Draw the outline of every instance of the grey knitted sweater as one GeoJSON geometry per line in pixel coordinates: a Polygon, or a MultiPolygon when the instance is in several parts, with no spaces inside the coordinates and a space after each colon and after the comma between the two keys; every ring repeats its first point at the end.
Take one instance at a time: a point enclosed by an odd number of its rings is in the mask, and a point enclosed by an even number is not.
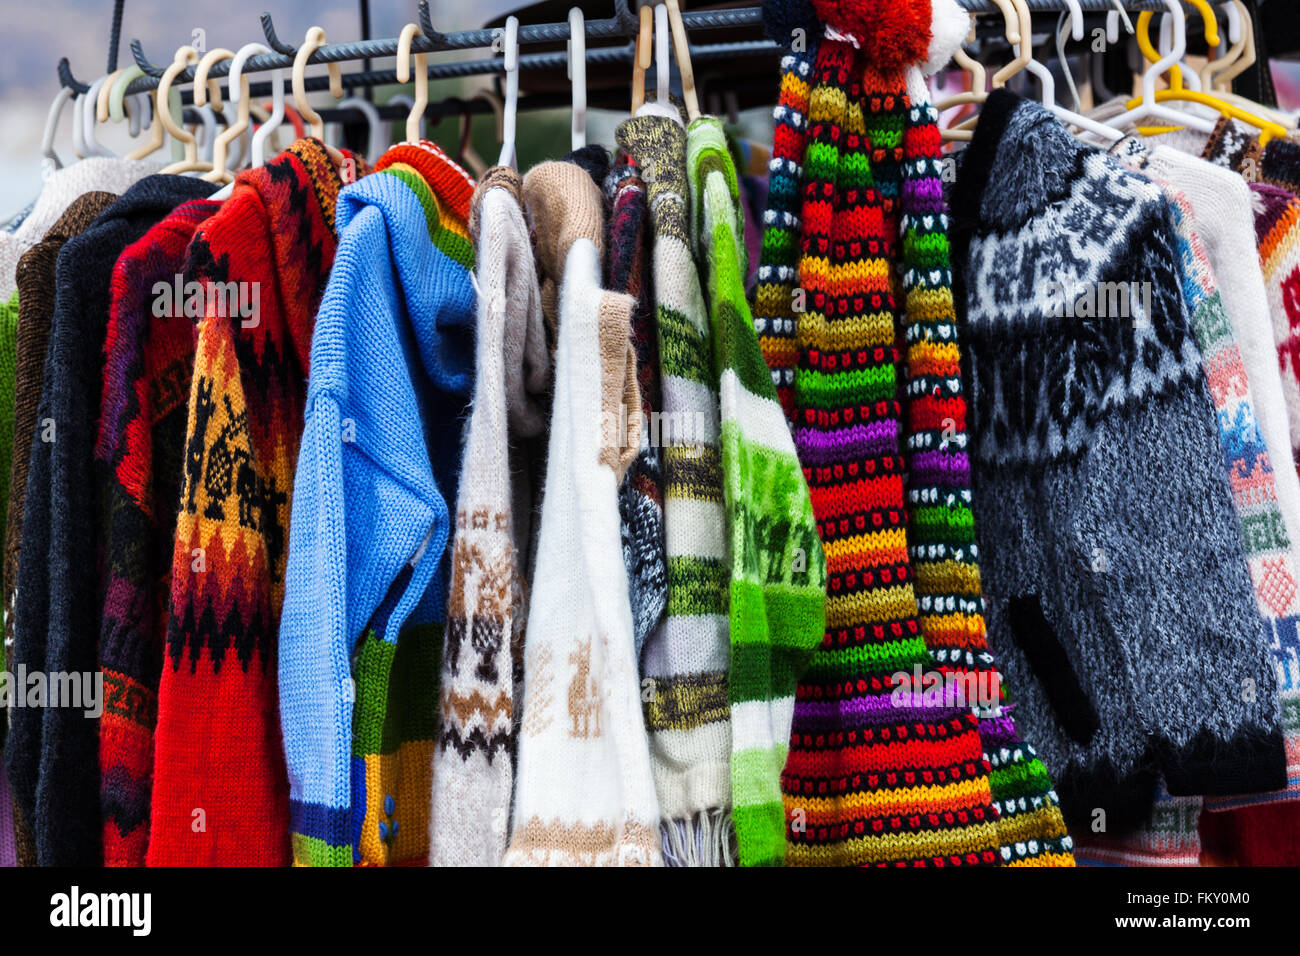
{"type": "Polygon", "coordinates": [[[1073,138],[1044,108],[1001,90],[989,98],[952,194],[955,282],[973,388],[972,475],[991,643],[1019,700],[1015,716],[1053,774],[1070,825],[1122,829],[1148,814],[1158,771],[1174,794],[1244,793],[1283,785],[1284,765],[1275,679],[1267,658],[1268,632],[1257,612],[1215,429],[1213,409],[1184,303],[1174,227],[1161,188],[1073,138]]]}

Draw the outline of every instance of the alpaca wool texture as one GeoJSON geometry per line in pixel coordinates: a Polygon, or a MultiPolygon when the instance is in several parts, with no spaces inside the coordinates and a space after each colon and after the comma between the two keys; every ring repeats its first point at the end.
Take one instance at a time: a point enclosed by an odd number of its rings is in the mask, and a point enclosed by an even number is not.
{"type": "MultiPolygon", "coordinates": [[[[919,623],[907,546],[895,296],[890,263],[896,240],[886,224],[895,201],[875,188],[873,145],[865,141],[863,77],[868,73],[851,42],[830,35],[819,44],[810,102],[808,147],[805,153],[799,279],[808,299],[797,323],[798,369],[795,380],[795,442],[809,485],[827,563],[826,632],[798,686],[789,754],[782,780],[787,821],[787,862],[798,865],[915,864],[943,866],[999,865],[996,819],[976,716],[969,709],[897,684],[897,676],[931,664],[919,623]]],[[[896,110],[905,96],[903,75],[870,73],[882,109],[896,110]]],[[[897,147],[877,157],[897,167],[902,156],[897,147]]]]}
{"type": "Polygon", "coordinates": [[[691,190],[691,233],[705,274],[714,358],[720,381],[721,450],[726,510],[731,658],[728,679],[732,729],[732,813],[740,865],[781,865],[785,858],[784,817],[779,778],[786,756],[797,679],[824,633],[826,567],[804,478],[784,415],[760,349],[744,291],[744,250],[740,228],[740,188],[720,121],[710,116],[694,120],[687,133],[687,169],[691,190]]]}
{"type": "MultiPolygon", "coordinates": [[[[1287,407],[1269,310],[1269,300],[1258,250],[1250,187],[1240,176],[1164,144],[1173,142],[1178,133],[1146,138],[1148,143],[1156,143],[1146,157],[1144,170],[1177,187],[1188,199],[1196,216],[1197,226],[1216,276],[1232,276],[1219,289],[1251,385],[1258,428],[1272,462],[1284,462],[1293,457],[1287,407]]],[[[1285,467],[1274,471],[1275,485],[1285,527],[1271,530],[1281,547],[1290,547],[1300,568],[1300,475],[1285,467]]]]}
{"type": "Polygon", "coordinates": [[[447,629],[461,635],[444,648],[440,681],[440,727],[433,760],[433,794],[430,833],[432,865],[500,866],[506,848],[514,778],[513,765],[521,683],[515,682],[515,661],[522,659],[527,608],[521,553],[527,550],[528,520],[515,521],[512,497],[513,475],[521,466],[519,438],[537,435],[546,425],[552,369],[532,252],[520,202],[521,179],[513,168],[497,166],[486,171],[471,201],[470,228],[477,251],[478,314],[473,403],[468,421],[456,513],[447,629]],[[467,634],[476,656],[450,652],[462,648],[467,634]]]}
{"type": "MultiPolygon", "coordinates": [[[[908,68],[908,97],[901,136],[876,119],[891,117],[875,108],[884,100],[871,96],[867,120],[868,135],[877,153],[891,143],[902,150],[898,231],[902,245],[906,360],[909,547],[922,634],[939,670],[968,682],[972,674],[990,698],[978,723],[994,802],[1003,863],[1015,866],[1071,866],[1071,846],[1050,777],[1033,747],[1021,738],[1003,682],[988,648],[973,514],[964,380],[951,285],[947,212],[943,202],[938,117],[919,68],[908,68]]],[[[947,5],[935,0],[936,15],[947,5]]],[[[958,8],[959,22],[969,18],[958,8]]]]}
{"type": "MultiPolygon", "coordinates": [[[[1195,214],[1186,196],[1168,183],[1155,178],[1168,199],[1183,271],[1183,295],[1215,408],[1220,448],[1228,473],[1241,537],[1260,615],[1277,634],[1295,627],[1284,622],[1297,614],[1296,563],[1290,548],[1280,546],[1272,536],[1257,534],[1256,529],[1282,526],[1271,462],[1258,434],[1249,380],[1223,306],[1207,250],[1198,233],[1195,214]]],[[[1200,844],[1196,822],[1204,803],[1199,796],[1170,796],[1162,784],[1158,790],[1150,820],[1129,834],[1109,835],[1084,831],[1083,846],[1091,859],[1135,865],[1199,865],[1200,844]]],[[[1111,152],[1140,171],[1146,162],[1148,149],[1131,136],[1111,148],[1111,152]]]]}
{"type": "MultiPolygon", "coordinates": [[[[5,619],[6,660],[9,667],[44,661],[45,637],[43,627],[28,630],[22,647],[15,646],[15,608],[19,559],[26,498],[28,469],[42,390],[42,382],[55,296],[55,273],[58,255],[67,240],[85,231],[103,211],[119,197],[107,192],[92,192],[71,203],[42,239],[20,258],[17,275],[20,309],[16,354],[14,441],[5,537],[5,619]]],[[[36,866],[36,850],[28,815],[34,803],[37,766],[33,763],[31,776],[9,774],[13,795],[13,814],[18,865],[36,866]]],[[[29,737],[24,745],[34,752],[39,746],[40,720],[19,718],[29,737]]],[[[46,498],[42,497],[41,513],[47,512],[46,498]]]]}
{"type": "Polygon", "coordinates": [[[1182,275],[1169,208],[1159,188],[1113,159],[1074,140],[1049,112],[1004,90],[990,95],[952,196],[955,273],[961,277],[974,397],[974,481],[989,634],[1020,701],[1016,713],[1056,778],[1067,820],[1089,821],[1093,808],[1105,808],[1110,829],[1138,823],[1149,813],[1158,771],[1175,795],[1273,789],[1284,776],[1275,676],[1264,655],[1268,634],[1256,608],[1218,444],[1213,406],[1181,293],[1182,275]],[[1056,290],[1095,289],[1100,282],[1124,282],[1150,292],[1131,315],[1065,315],[1056,290]],[[1195,587],[1169,575],[1175,569],[1205,569],[1195,587]],[[1253,700],[1239,690],[1248,679],[1259,689],[1253,700]],[[1199,706],[1216,687],[1216,708],[1199,706]]]}
{"type": "Polygon", "coordinates": [[[647,636],[659,625],[668,603],[666,546],[664,536],[662,449],[651,441],[651,424],[663,409],[651,277],[649,222],[645,187],[637,163],[623,152],[604,179],[605,195],[610,207],[604,280],[607,288],[632,295],[637,303],[631,319],[631,339],[636,358],[638,387],[641,397],[640,409],[626,409],[626,415],[642,415],[640,447],[619,488],[623,558],[628,572],[636,654],[639,662],[647,636]]]}
{"type": "Polygon", "coordinates": [[[655,170],[648,196],[653,236],[653,280],[665,423],[657,440],[663,450],[668,602],[667,615],[645,645],[642,675],[653,687],[644,709],[668,863],[675,865],[717,865],[733,860],[730,812],[732,804],[728,592],[723,479],[719,443],[719,400],[708,318],[690,238],[685,130],[676,107],[650,102],[617,129],[617,140],[642,168],[655,170]]]}
{"type": "Polygon", "coordinates": [[[165,661],[160,682],[148,865],[286,865],[290,862],[289,795],[276,689],[276,650],[283,596],[290,500],[304,416],[312,327],[337,244],[333,212],[342,181],[320,142],[304,138],[265,166],[241,173],[220,211],[201,226],[191,244],[185,279],[202,284],[231,282],[257,297],[257,318],[232,316],[208,305],[198,324],[194,374],[188,405],[184,474],[174,550],[165,661]],[[194,830],[194,808],[204,809],[206,830],[194,830]]]}
{"type": "MultiPolygon", "coordinates": [[[[103,556],[99,548],[101,532],[97,518],[98,485],[94,451],[103,377],[103,351],[111,301],[111,274],[121,252],[180,203],[210,194],[216,186],[199,180],[151,175],[133,185],[84,232],[63,244],[55,271],[55,302],[37,416],[40,429],[53,428],[54,441],[33,437],[18,578],[16,645],[44,632],[43,661],[27,662],[30,670],[87,674],[96,673],[103,556]]],[[[31,824],[40,865],[97,865],[102,863],[102,836],[99,812],[98,720],[84,715],[82,707],[60,706],[41,709],[40,751],[31,824]]],[[[32,752],[20,751],[14,759],[26,763],[32,752]]]]}
{"type": "Polygon", "coordinates": [[[16,273],[19,260],[32,247],[43,240],[72,204],[89,192],[106,192],[118,197],[139,180],[159,170],[159,164],[152,161],[138,161],[112,157],[91,156],[49,174],[30,212],[13,232],[0,234],[0,300],[8,300],[17,287],[16,273]]]}
{"type": "Polygon", "coordinates": [[[118,198],[114,193],[99,191],[85,194],[72,202],[45,235],[19,259],[17,274],[19,314],[17,330],[13,444],[7,508],[3,578],[5,639],[7,647],[12,646],[15,620],[14,606],[29,461],[54,306],[55,272],[58,254],[67,240],[85,231],[99,214],[118,198]]]}
{"type": "Polygon", "coordinates": [[[401,177],[402,164],[385,164],[385,170],[363,178],[340,192],[336,213],[339,246],[313,330],[306,421],[295,477],[284,605],[280,623],[279,684],[295,863],[317,865],[380,864],[427,861],[438,655],[446,615],[448,582],[444,570],[450,523],[445,495],[456,490],[439,471],[460,452],[461,416],[472,382],[474,293],[467,262],[450,258],[437,243],[442,217],[423,177],[401,177]],[[380,736],[373,747],[353,739],[380,736]],[[354,658],[356,694],[350,693],[354,658]]]}
{"type": "Polygon", "coordinates": [[[615,866],[663,864],[657,829],[659,816],[640,701],[626,572],[621,557],[617,485],[638,450],[612,427],[620,401],[639,408],[634,363],[628,363],[633,297],[601,290],[600,258],[596,245],[578,230],[561,230],[561,223],[585,223],[600,216],[600,195],[593,182],[573,164],[549,162],[538,165],[524,177],[523,192],[538,240],[540,270],[556,280],[558,335],[547,475],[524,654],[524,698],[511,834],[504,862],[513,866],[615,866]],[[540,240],[563,232],[569,243],[540,240]],[[565,689],[565,712],[560,712],[560,690],[565,689]]]}
{"type": "Polygon", "coordinates": [[[168,287],[184,269],[189,243],[200,224],[221,208],[219,202],[196,200],[183,203],[123,252],[113,269],[111,304],[104,347],[105,362],[95,460],[102,483],[100,521],[107,560],[97,659],[103,678],[107,703],[99,725],[100,798],[105,865],[144,866],[147,850],[154,725],[170,594],[170,570],[183,463],[187,403],[194,362],[194,327],[177,302],[171,312],[155,315],[156,282],[168,287]]]}

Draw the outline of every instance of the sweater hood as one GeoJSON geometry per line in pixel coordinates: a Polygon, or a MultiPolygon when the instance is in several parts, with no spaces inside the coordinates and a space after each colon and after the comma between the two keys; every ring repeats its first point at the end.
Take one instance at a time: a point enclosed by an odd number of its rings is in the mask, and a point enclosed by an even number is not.
{"type": "MultiPolygon", "coordinates": [[[[436,203],[426,184],[386,174],[372,174],[350,185],[338,197],[336,220],[340,235],[369,208],[375,210],[384,220],[390,257],[402,288],[416,347],[426,374],[441,389],[456,395],[468,395],[473,377],[475,307],[473,288],[464,269],[437,248],[430,235],[440,227],[436,203]],[[429,289],[429,294],[412,295],[408,293],[429,289]]],[[[381,254],[381,250],[371,248],[369,254],[381,254]]]]}
{"type": "Polygon", "coordinates": [[[951,193],[952,215],[964,220],[979,221],[994,228],[1014,229],[1055,201],[1067,196],[1082,156],[1094,150],[1072,137],[1050,111],[1003,88],[992,92],[981,110],[978,126],[963,159],[961,174],[951,193]]]}

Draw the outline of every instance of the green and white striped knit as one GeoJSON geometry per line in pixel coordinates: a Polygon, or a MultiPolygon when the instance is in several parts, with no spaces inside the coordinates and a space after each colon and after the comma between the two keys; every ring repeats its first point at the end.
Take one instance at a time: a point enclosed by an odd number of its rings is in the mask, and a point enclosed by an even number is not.
{"type": "Polygon", "coordinates": [[[667,614],[644,644],[642,677],[651,682],[652,693],[643,695],[646,726],[650,737],[652,765],[662,818],[666,861],[671,865],[714,865],[731,862],[731,723],[728,696],[729,655],[725,519],[719,439],[719,402],[705,305],[689,237],[687,213],[686,132],[676,110],[650,103],[617,129],[618,142],[645,171],[653,237],[653,284],[661,363],[663,416],[650,424],[650,439],[663,447],[665,532],[668,594],[667,614]]]}
{"type": "Polygon", "coordinates": [[[780,782],[793,714],[796,682],[824,634],[826,565],[806,483],[789,428],[761,350],[744,290],[745,254],[738,179],[719,119],[703,116],[692,123],[687,134],[687,165],[692,197],[692,234],[699,261],[705,270],[714,355],[720,383],[722,464],[727,522],[730,615],[733,817],[740,865],[781,865],[785,855],[785,820],[780,782]]]}

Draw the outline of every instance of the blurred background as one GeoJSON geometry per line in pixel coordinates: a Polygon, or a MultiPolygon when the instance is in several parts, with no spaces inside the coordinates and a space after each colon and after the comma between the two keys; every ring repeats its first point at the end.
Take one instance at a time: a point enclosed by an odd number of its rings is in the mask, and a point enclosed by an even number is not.
{"type": "MultiPolygon", "coordinates": [[[[114,0],[0,0],[0,223],[23,208],[38,194],[42,178],[41,141],[49,106],[59,87],[55,64],[67,56],[74,77],[88,84],[106,71],[114,0]]],[[[125,0],[117,65],[133,63],[129,42],[138,37],[149,60],[163,67],[182,43],[236,49],[249,42],[264,40],[258,16],[269,10],[281,40],[297,46],[311,25],[322,25],[332,43],[363,38],[363,18],[368,17],[370,37],[395,37],[406,23],[417,19],[417,0],[125,0]]],[[[730,129],[742,140],[771,144],[771,108],[777,96],[777,57],[765,54],[738,59],[696,60],[695,71],[704,109],[730,119],[730,129]]],[[[429,0],[434,27],[445,32],[499,25],[507,14],[516,13],[523,24],[565,21],[570,5],[581,6],[589,20],[612,16],[615,0],[429,0]]],[[[627,115],[631,66],[621,64],[588,68],[590,98],[607,106],[589,110],[588,141],[613,146],[613,129],[627,115]]],[[[518,139],[519,167],[525,169],[541,159],[560,157],[569,150],[569,108],[521,112],[518,139]]],[[[492,75],[432,82],[424,134],[458,156],[463,127],[459,115],[438,115],[437,100],[449,96],[467,97],[495,83],[492,75]]],[[[1275,50],[1300,49],[1300,2],[1296,0],[1257,0],[1265,36],[1277,41],[1275,50]]],[[[1274,59],[1271,72],[1281,108],[1300,109],[1300,65],[1274,59]]],[[[562,71],[547,73],[527,71],[520,75],[524,93],[547,93],[560,103],[567,102],[571,87],[562,71]]],[[[467,124],[471,146],[490,163],[498,155],[496,118],[481,114],[467,124]]],[[[692,35],[692,45],[761,39],[759,30],[706,30],[692,35]]],[[[133,148],[123,123],[97,126],[100,141],[119,154],[133,148]]],[[[65,160],[71,160],[70,108],[64,109],[53,146],[65,160]]],[[[754,0],[683,0],[683,8],[753,5],[754,0]]],[[[430,62],[484,58],[486,50],[438,52],[430,62]]],[[[412,90],[397,85],[374,89],[377,104],[412,90]]],[[[404,139],[401,123],[392,124],[388,143],[404,139]]],[[[311,96],[317,108],[330,105],[328,92],[311,96]]],[[[392,58],[371,61],[373,69],[392,69],[392,58]]],[[[362,69],[360,62],[342,64],[345,73],[362,69]]],[[[618,42],[590,41],[589,46],[618,46],[618,42]]],[[[528,52],[564,48],[529,46],[528,52]]],[[[324,73],[318,65],[309,74],[324,73]]],[[[653,67],[646,84],[653,85],[653,67]]]]}

